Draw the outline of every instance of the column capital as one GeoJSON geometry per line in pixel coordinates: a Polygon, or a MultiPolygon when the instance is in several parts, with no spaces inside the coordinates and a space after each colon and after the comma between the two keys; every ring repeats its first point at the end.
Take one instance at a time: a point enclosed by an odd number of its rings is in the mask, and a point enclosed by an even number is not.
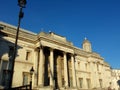
{"type": "Polygon", "coordinates": [[[36,47],[34,50],[34,51],[38,51],[39,52],[40,51],[40,47],[36,47]]]}
{"type": "Polygon", "coordinates": [[[49,49],[50,51],[54,51],[54,48],[49,47],[49,49]]]}
{"type": "Polygon", "coordinates": [[[68,53],[64,51],[63,50],[63,55],[66,55],[68,53]]]}
{"type": "Polygon", "coordinates": [[[40,49],[44,49],[42,48],[45,46],[41,45],[39,47],[40,49]]]}
{"type": "Polygon", "coordinates": [[[71,53],[70,52],[71,57],[74,57],[75,55],[71,53]]]}

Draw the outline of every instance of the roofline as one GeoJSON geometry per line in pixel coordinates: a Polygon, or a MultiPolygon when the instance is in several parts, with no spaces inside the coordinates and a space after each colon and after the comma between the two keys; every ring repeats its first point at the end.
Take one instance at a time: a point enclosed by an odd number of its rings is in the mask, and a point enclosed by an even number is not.
{"type": "MultiPolygon", "coordinates": [[[[14,26],[7,23],[5,23],[1,21],[0,20],[0,24],[1,24],[11,27],[15,29],[17,29],[17,26],[14,26]]],[[[28,33],[36,35],[38,34],[28,30],[26,30],[22,28],[20,28],[20,30],[25,32],[28,33]]]]}

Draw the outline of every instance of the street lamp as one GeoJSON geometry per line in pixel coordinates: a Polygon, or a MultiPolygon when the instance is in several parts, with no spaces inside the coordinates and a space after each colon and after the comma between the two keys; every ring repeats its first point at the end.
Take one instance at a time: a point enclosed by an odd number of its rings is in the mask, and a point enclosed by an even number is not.
{"type": "Polygon", "coordinates": [[[34,72],[33,66],[30,70],[30,90],[32,90],[32,76],[34,72]]]}
{"type": "Polygon", "coordinates": [[[18,25],[16,35],[15,42],[14,49],[12,57],[9,58],[9,61],[8,68],[10,72],[7,78],[8,80],[6,84],[7,89],[8,88],[11,88],[12,84],[13,77],[14,67],[15,59],[17,51],[17,45],[19,32],[20,24],[21,19],[23,18],[24,14],[22,11],[23,8],[25,8],[26,2],[26,0],[18,0],[18,5],[20,8],[18,21],[18,25]]]}

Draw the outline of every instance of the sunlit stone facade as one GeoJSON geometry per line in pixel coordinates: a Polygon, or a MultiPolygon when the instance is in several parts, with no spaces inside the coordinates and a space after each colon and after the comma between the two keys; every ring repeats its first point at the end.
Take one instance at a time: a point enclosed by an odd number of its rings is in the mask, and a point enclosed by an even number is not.
{"type": "Polygon", "coordinates": [[[120,69],[113,69],[112,72],[112,79],[110,85],[112,89],[117,90],[119,90],[120,89],[120,69]],[[119,88],[119,89],[118,89],[118,88],[119,88]]]}
{"type": "MultiPolygon", "coordinates": [[[[33,88],[41,90],[53,90],[54,88],[64,90],[64,89],[71,90],[80,90],[84,89],[88,90],[102,88],[106,88],[110,85],[109,84],[111,76],[111,72],[110,65],[104,61],[104,59],[98,54],[92,51],[92,46],[90,42],[85,38],[82,44],[82,48],[75,47],[72,42],[68,42],[66,38],[56,34],[52,32],[47,33],[43,32],[36,34],[32,32],[22,29],[20,29],[17,53],[15,61],[14,74],[13,79],[12,86],[19,86],[29,84],[30,78],[30,72],[29,72],[32,66],[33,66],[34,70],[33,78],[32,79],[33,83],[32,84],[33,88]]],[[[11,58],[11,53],[12,53],[15,40],[16,30],[17,27],[1,22],[0,23],[0,27],[2,27],[0,31],[1,32],[0,37],[0,85],[5,86],[6,81],[5,77],[5,73],[4,71],[8,69],[9,61],[10,56],[11,58]]]]}

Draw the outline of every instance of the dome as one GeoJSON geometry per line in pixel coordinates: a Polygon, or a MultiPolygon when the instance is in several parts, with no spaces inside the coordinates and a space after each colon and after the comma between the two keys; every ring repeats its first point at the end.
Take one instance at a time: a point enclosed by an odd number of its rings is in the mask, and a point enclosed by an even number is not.
{"type": "Polygon", "coordinates": [[[83,50],[88,52],[92,52],[91,44],[89,40],[86,38],[85,38],[83,42],[83,50]]]}
{"type": "Polygon", "coordinates": [[[84,42],[83,40],[83,44],[86,43],[90,43],[90,42],[85,36],[84,42]]]}

